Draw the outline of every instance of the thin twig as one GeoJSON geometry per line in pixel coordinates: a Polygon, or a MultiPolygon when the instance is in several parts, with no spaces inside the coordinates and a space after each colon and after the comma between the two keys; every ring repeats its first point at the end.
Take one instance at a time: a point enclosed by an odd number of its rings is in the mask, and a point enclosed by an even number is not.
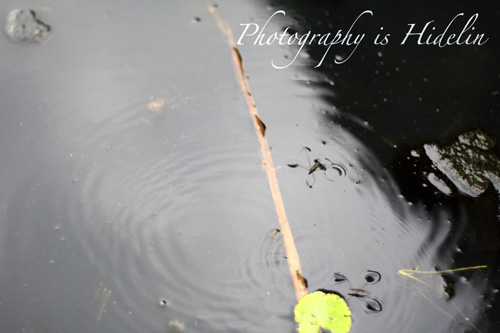
{"type": "Polygon", "coordinates": [[[267,176],[284,242],[289,267],[296,295],[297,301],[307,294],[307,289],[300,265],[300,260],[295,245],[294,239],[290,228],[275,171],[268,142],[265,135],[265,126],[260,117],[254,100],[250,90],[246,74],[243,67],[241,56],[239,52],[231,30],[221,19],[215,11],[214,7],[210,6],[209,10],[214,16],[220,29],[227,38],[232,54],[236,75],[245,96],[252,120],[253,120],[256,132],[261,148],[261,157],[267,176]]]}

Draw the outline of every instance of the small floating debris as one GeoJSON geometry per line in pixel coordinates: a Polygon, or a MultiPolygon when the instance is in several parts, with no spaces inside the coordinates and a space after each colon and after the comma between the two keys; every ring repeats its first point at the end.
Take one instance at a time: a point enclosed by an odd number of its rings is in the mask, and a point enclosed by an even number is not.
{"type": "Polygon", "coordinates": [[[446,183],[433,173],[432,172],[427,175],[427,177],[428,181],[441,192],[447,195],[451,195],[453,192],[446,184],[446,183]]]}
{"type": "Polygon", "coordinates": [[[38,19],[34,10],[28,9],[15,9],[8,12],[5,29],[7,34],[13,41],[20,42],[33,42],[40,43],[45,41],[50,37],[51,31],[51,26],[38,19]]]}
{"type": "Polygon", "coordinates": [[[158,301],[159,306],[162,307],[166,307],[168,303],[167,299],[162,297],[162,299],[161,297],[158,301]]]}
{"type": "Polygon", "coordinates": [[[153,112],[159,112],[164,108],[166,103],[165,100],[166,99],[159,99],[153,100],[148,103],[148,109],[153,112]]]}
{"type": "Polygon", "coordinates": [[[411,150],[411,153],[410,151],[411,156],[416,158],[420,157],[420,154],[415,150],[411,150]]]}
{"type": "Polygon", "coordinates": [[[174,332],[184,332],[185,328],[185,324],[184,323],[180,321],[175,319],[176,320],[171,320],[168,325],[170,329],[174,332]]]}
{"type": "Polygon", "coordinates": [[[280,229],[276,229],[270,233],[269,236],[271,238],[273,238],[281,232],[280,229]]]}
{"type": "Polygon", "coordinates": [[[99,300],[101,304],[97,317],[96,323],[99,324],[99,323],[102,319],[103,316],[107,309],[107,304],[110,299],[112,292],[111,290],[104,287],[104,283],[102,282],[101,282],[97,291],[96,296],[99,300]]]}
{"type": "Polygon", "coordinates": [[[444,296],[447,301],[455,296],[455,280],[451,274],[447,273],[443,273],[442,272],[441,277],[443,281],[443,296],[444,296]]]}
{"type": "Polygon", "coordinates": [[[490,181],[500,194],[500,159],[488,150],[493,148],[495,143],[493,139],[480,130],[475,130],[459,136],[457,141],[447,146],[439,146],[435,144],[425,144],[424,148],[427,155],[438,169],[449,178],[460,191],[472,197],[477,197],[488,188],[490,181]]]}

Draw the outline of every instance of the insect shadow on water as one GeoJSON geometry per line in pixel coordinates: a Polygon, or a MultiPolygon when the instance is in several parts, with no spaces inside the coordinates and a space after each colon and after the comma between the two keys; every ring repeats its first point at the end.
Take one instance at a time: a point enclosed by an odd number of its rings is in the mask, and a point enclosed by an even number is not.
{"type": "Polygon", "coordinates": [[[308,162],[308,166],[305,166],[298,163],[287,163],[287,167],[294,168],[300,167],[308,171],[306,181],[308,187],[312,188],[316,181],[315,173],[320,170],[323,171],[324,178],[330,181],[335,181],[335,178],[341,177],[346,175],[346,169],[342,165],[333,162],[326,157],[322,159],[318,158],[313,159],[312,164],[310,156],[311,150],[309,147],[303,147],[302,150],[305,154],[308,162]]]}
{"type": "Polygon", "coordinates": [[[349,287],[347,294],[350,298],[346,300],[353,298],[359,299],[365,303],[365,312],[370,313],[376,313],[381,312],[383,308],[381,301],[374,297],[372,297],[370,292],[364,288],[368,285],[372,285],[378,283],[381,279],[381,273],[371,270],[367,270],[364,277],[365,283],[361,287],[357,288],[353,288],[350,283],[347,277],[339,273],[334,273],[335,284],[340,284],[346,282],[348,283],[349,287]]]}

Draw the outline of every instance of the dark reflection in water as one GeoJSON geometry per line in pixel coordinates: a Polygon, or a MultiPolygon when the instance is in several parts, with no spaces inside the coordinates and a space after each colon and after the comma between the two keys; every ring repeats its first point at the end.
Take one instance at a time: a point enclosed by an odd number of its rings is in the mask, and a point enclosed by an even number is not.
{"type": "MultiPolygon", "coordinates": [[[[322,102],[316,101],[313,106],[318,128],[324,129],[324,135],[315,139],[318,143],[330,137],[349,153],[359,148],[352,147],[353,139],[342,139],[344,129],[353,134],[372,152],[390,174],[380,173],[374,157],[361,149],[363,158],[358,158],[377,184],[386,190],[394,176],[397,186],[385,193],[391,202],[385,206],[375,205],[376,215],[389,208],[402,215],[398,197],[400,192],[411,204],[411,218],[404,218],[406,226],[417,224],[411,220],[425,221],[429,230],[415,254],[433,253],[431,268],[435,270],[481,265],[489,265],[487,270],[457,274],[451,278],[447,275],[425,276],[434,283],[446,286],[444,293],[448,299],[443,305],[434,301],[424,302],[437,316],[429,315],[415,303],[415,296],[431,299],[429,290],[420,289],[424,284],[407,282],[406,286],[412,288],[415,295],[406,299],[408,311],[402,305],[393,313],[400,321],[387,321],[378,327],[375,320],[370,320],[370,331],[425,331],[496,331],[500,328],[497,315],[499,306],[493,297],[500,286],[498,244],[500,234],[498,226],[499,201],[497,192],[491,187],[479,199],[473,200],[455,191],[451,196],[442,194],[428,179],[433,167],[422,148],[424,144],[438,141],[451,143],[459,134],[478,127],[498,140],[500,136],[500,116],[498,108],[498,76],[497,67],[500,48],[493,40],[499,15],[498,5],[487,2],[443,2],[405,3],[394,1],[370,4],[359,1],[322,1],[312,5],[297,1],[275,1],[269,9],[269,14],[279,9],[286,10],[287,16],[278,20],[273,28],[278,32],[289,26],[300,33],[310,31],[322,34],[347,28],[360,13],[368,9],[374,12],[373,17],[362,19],[354,33],[365,32],[372,40],[382,25],[393,41],[385,46],[374,45],[371,41],[363,43],[344,65],[334,65],[333,60],[345,58],[352,48],[333,46],[328,56],[329,60],[316,70],[312,69],[324,55],[325,47],[306,47],[305,57],[299,57],[294,66],[304,73],[298,80],[321,96],[322,102]],[[479,12],[475,30],[490,36],[490,41],[483,46],[451,47],[442,48],[399,44],[411,22],[421,26],[431,19],[441,32],[453,17],[462,11],[466,19],[479,12]],[[421,319],[403,324],[410,307],[421,319]],[[477,304],[472,308],[466,303],[477,298],[477,304]]],[[[397,272],[394,255],[412,256],[406,244],[394,248],[395,253],[382,255],[375,262],[389,261],[397,272]]],[[[353,210],[362,210],[359,200],[353,200],[353,210]]],[[[351,264],[357,267],[363,254],[359,253],[351,264]]],[[[380,241],[381,246],[388,247],[390,235],[380,241]]],[[[344,193],[339,198],[344,206],[349,202],[344,193]]],[[[418,232],[411,232],[404,239],[417,238],[418,232]]],[[[389,297],[383,297],[384,305],[394,303],[389,297]]],[[[332,157],[333,161],[350,165],[341,159],[332,157]]],[[[358,245],[368,240],[360,234],[358,245]]],[[[377,315],[385,318],[390,310],[384,309],[384,313],[377,315]]],[[[352,328],[361,325],[359,317],[352,328]]],[[[359,186],[368,186],[361,178],[359,186]]],[[[361,267],[368,268],[375,266],[371,263],[361,267]]],[[[393,290],[400,288],[393,284],[389,288],[393,290]]],[[[309,127],[297,122],[297,127],[309,127]]],[[[377,202],[374,196],[366,200],[377,202]]],[[[326,147],[331,150],[330,140],[326,147]]]]}
{"type": "Polygon", "coordinates": [[[382,277],[380,273],[372,270],[367,270],[364,274],[365,281],[363,285],[358,287],[353,288],[350,283],[348,278],[338,272],[333,274],[335,282],[338,284],[342,283],[347,282],[349,288],[345,294],[351,298],[357,298],[365,303],[365,312],[369,313],[373,313],[380,312],[383,310],[382,302],[375,297],[371,295],[371,291],[364,287],[368,285],[372,285],[378,283],[382,277]]]}
{"type": "MultiPolygon", "coordinates": [[[[272,201],[260,161],[258,143],[234,73],[226,43],[206,9],[207,3],[173,1],[159,4],[88,3],[58,3],[35,9],[55,30],[47,44],[24,46],[1,38],[0,125],[0,239],[0,321],[5,331],[120,332],[290,332],[296,327],[292,316],[295,299],[272,201]]],[[[454,124],[429,126],[424,114],[416,115],[416,106],[399,113],[388,108],[383,114],[361,106],[380,97],[373,85],[400,86],[392,80],[369,81],[374,74],[357,62],[340,67],[302,67],[279,71],[270,68],[271,55],[286,53],[290,50],[247,46],[240,50],[270,143],[284,200],[310,290],[325,289],[344,293],[354,314],[353,332],[471,331],[474,324],[484,332],[493,326],[482,314],[491,305],[493,269],[417,276],[421,282],[397,274],[400,269],[432,271],[483,264],[494,265],[496,252],[480,242],[479,224],[494,220],[498,201],[474,201],[422,192],[419,161],[408,160],[403,147],[395,150],[385,142],[416,148],[454,124]],[[336,271],[349,279],[349,285],[334,283],[336,271]],[[421,118],[420,131],[403,136],[421,118]],[[316,179],[311,189],[305,183],[312,174],[316,179]],[[310,165],[301,147],[309,147],[310,165]],[[352,84],[364,82],[363,94],[352,84]],[[294,161],[305,169],[286,166],[294,161]],[[364,311],[381,305],[383,311],[364,311]],[[398,166],[412,165],[400,172],[398,166]]],[[[236,32],[240,22],[265,21],[274,9],[242,2],[220,1],[218,11],[236,32]]],[[[297,32],[308,26],[306,21],[324,14],[317,9],[311,14],[299,4],[287,4],[282,8],[295,10],[297,32]]],[[[360,9],[336,2],[343,14],[332,11],[322,23],[360,9]]],[[[413,64],[404,75],[421,75],[413,64]]],[[[411,98],[401,93],[400,103],[412,105],[411,98]]],[[[368,52],[364,57],[373,67],[375,57],[368,52]]],[[[5,14],[12,3],[1,4],[5,14]]]]}

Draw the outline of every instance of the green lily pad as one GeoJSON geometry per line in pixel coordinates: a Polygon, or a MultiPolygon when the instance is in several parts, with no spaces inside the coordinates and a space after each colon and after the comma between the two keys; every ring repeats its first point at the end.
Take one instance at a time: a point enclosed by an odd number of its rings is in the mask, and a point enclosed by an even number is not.
{"type": "Polygon", "coordinates": [[[300,333],[318,333],[320,329],[327,330],[333,333],[345,333],[349,332],[352,324],[351,312],[345,300],[336,294],[324,293],[320,291],[316,291],[303,297],[295,307],[294,313],[296,322],[300,324],[298,331],[300,333]]]}

